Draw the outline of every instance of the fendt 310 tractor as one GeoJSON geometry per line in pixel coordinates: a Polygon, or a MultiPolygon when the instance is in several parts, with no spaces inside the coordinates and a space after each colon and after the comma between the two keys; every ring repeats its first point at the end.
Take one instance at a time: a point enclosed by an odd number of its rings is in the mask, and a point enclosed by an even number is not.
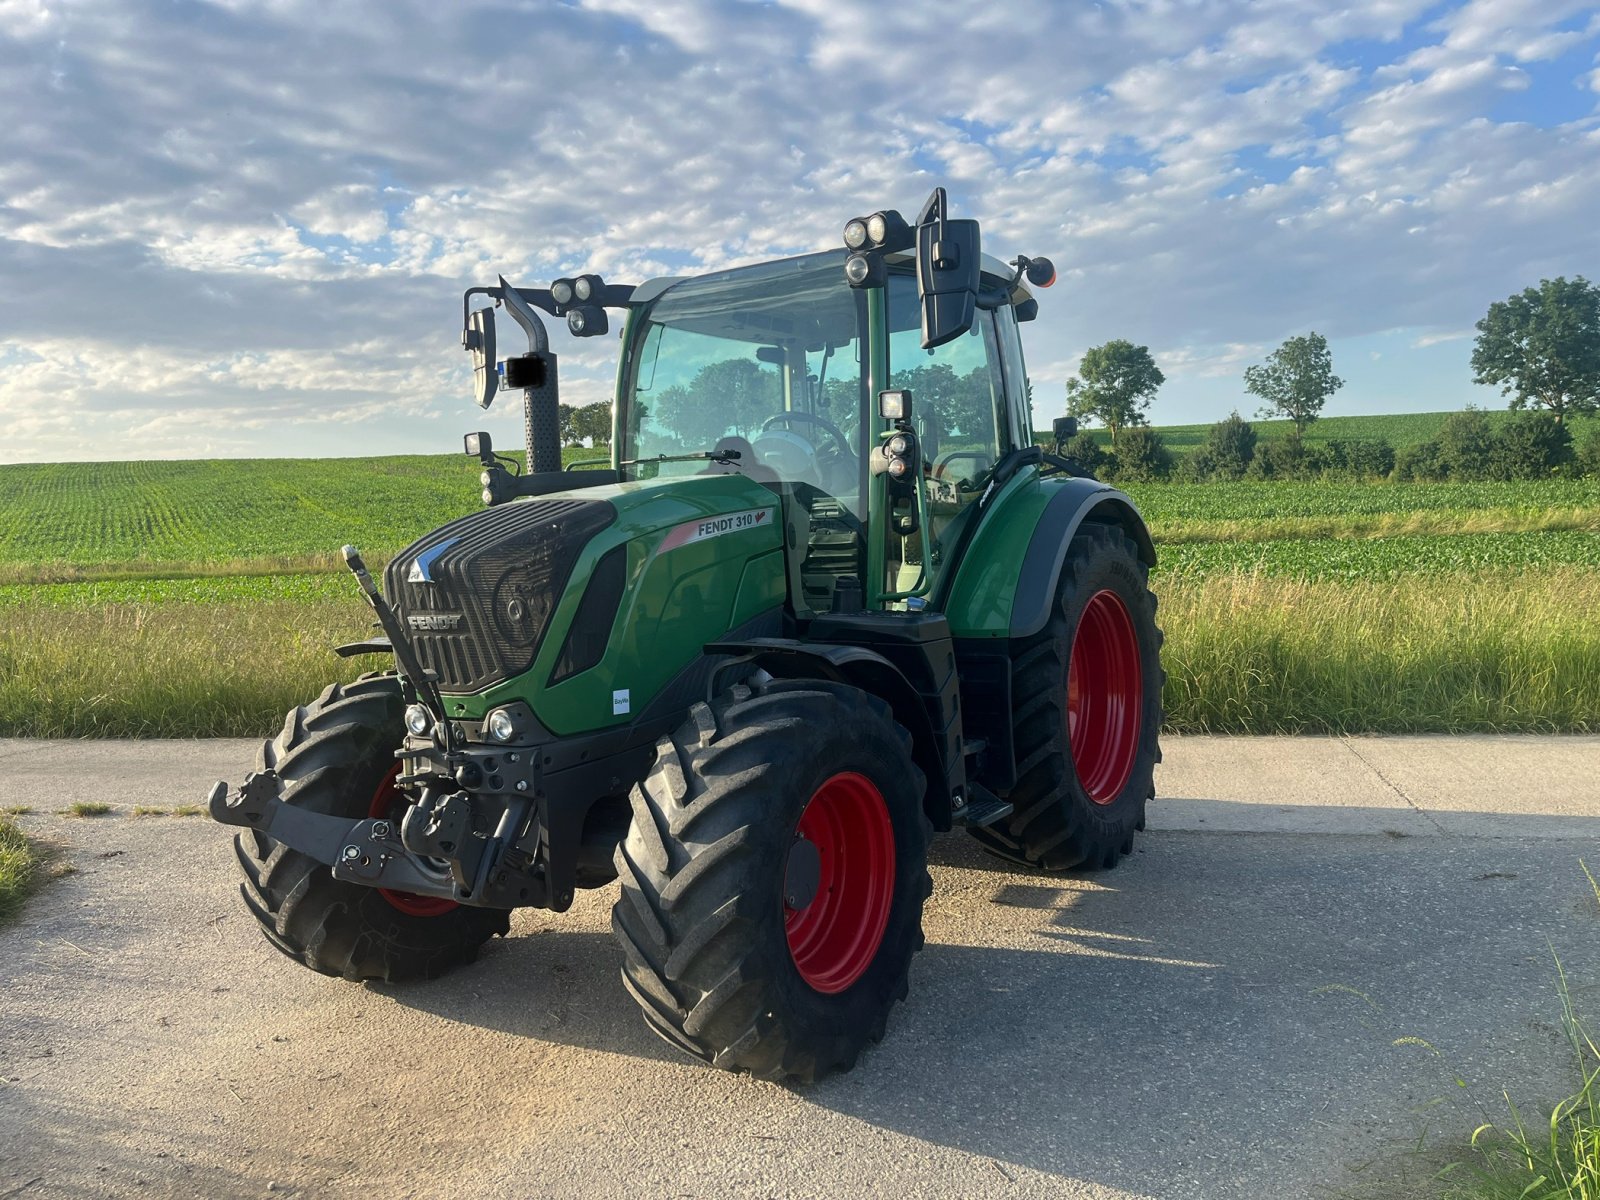
{"type": "Polygon", "coordinates": [[[528,471],[473,433],[486,507],[424,536],[389,562],[381,593],[353,547],[344,552],[383,633],[340,653],[392,653],[396,670],[335,686],[291,713],[238,791],[216,784],[209,812],[234,827],[245,903],[275,947],[314,970],[356,981],[428,979],[470,960],[520,905],[567,910],[576,890],[621,882],[612,917],[626,987],[663,1038],[715,1066],[800,1082],[852,1066],[907,991],[910,962],[922,945],[929,834],[962,826],[994,854],[1035,869],[1108,868],[1128,851],[1152,793],[1163,679],[1149,574],[1155,550],[1133,503],[1058,456],[1071,422],[1057,422],[1055,454],[1034,445],[1019,325],[1038,311],[1029,289],[1054,281],[1048,259],[982,257],[977,221],[951,219],[939,188],[913,223],[887,210],[845,224],[842,250],[624,287],[584,274],[542,288],[472,287],[462,305],[480,405],[502,388],[524,392],[528,471]],[[623,313],[610,460],[560,468],[557,365],[540,313],[592,338],[623,313]],[[528,352],[496,362],[494,308],[502,307],[528,335],[528,352]]]}

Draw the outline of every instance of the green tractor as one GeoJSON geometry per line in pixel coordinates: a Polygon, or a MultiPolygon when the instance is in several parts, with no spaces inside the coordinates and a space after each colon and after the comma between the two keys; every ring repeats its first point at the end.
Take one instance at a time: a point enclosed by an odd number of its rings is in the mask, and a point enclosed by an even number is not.
{"type": "Polygon", "coordinates": [[[1129,851],[1153,793],[1162,686],[1149,533],[1131,501],[1059,456],[1072,422],[1057,421],[1055,454],[1034,444],[1019,327],[1038,311],[1031,289],[1054,281],[1048,259],[983,257],[977,221],[952,219],[938,188],[913,223],[888,210],[846,224],[843,249],[628,287],[585,274],[541,288],[473,287],[462,305],[480,405],[502,388],[524,392],[528,470],[473,433],[486,507],[425,535],[389,562],[381,593],[353,547],[344,552],[383,634],[338,652],[393,654],[395,670],[333,687],[289,716],[238,790],[214,786],[208,809],[236,835],[244,901],[273,945],[309,968],[351,980],[429,979],[470,960],[521,905],[566,911],[577,889],[620,883],[612,919],[625,985],[653,1030],[689,1054],[723,1068],[800,1082],[853,1066],[866,1044],[880,1039],[921,945],[930,834],[962,826],[990,852],[1032,869],[1108,868],[1129,851]],[[540,313],[589,338],[623,315],[610,460],[560,466],[557,365],[540,313]],[[494,310],[502,307],[528,336],[528,352],[496,362],[494,310]]]}

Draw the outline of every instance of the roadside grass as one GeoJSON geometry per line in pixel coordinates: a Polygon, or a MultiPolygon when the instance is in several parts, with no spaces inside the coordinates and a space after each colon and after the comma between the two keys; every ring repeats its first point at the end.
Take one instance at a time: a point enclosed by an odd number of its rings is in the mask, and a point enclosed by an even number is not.
{"type": "Polygon", "coordinates": [[[153,604],[113,603],[79,610],[25,603],[0,608],[0,735],[39,737],[173,737],[264,736],[280,726],[285,711],[316,696],[331,682],[352,680],[363,671],[388,667],[388,658],[339,659],[330,648],[369,635],[370,615],[356,598],[336,600],[153,604]]]}
{"type": "Polygon", "coordinates": [[[0,922],[7,920],[19,910],[29,894],[43,882],[53,856],[49,850],[26,836],[8,816],[0,816],[0,922]]]}
{"type": "Polygon", "coordinates": [[[1533,571],[1490,571],[1385,580],[1306,580],[1247,573],[1164,579],[1158,589],[1167,681],[1164,697],[1169,728],[1183,732],[1252,733],[1594,732],[1600,729],[1600,572],[1573,567],[1533,571]]]}
{"type": "MultiPolygon", "coordinates": [[[[1263,571],[1157,575],[1169,730],[1187,732],[1243,733],[1600,732],[1600,571],[1571,566],[1521,570],[1478,570],[1380,579],[1283,577],[1263,571]]],[[[0,737],[192,737],[269,735],[286,712],[335,683],[390,665],[386,657],[339,660],[330,647],[368,635],[370,616],[354,598],[157,604],[115,603],[73,609],[24,601],[0,606],[0,737]]]]}
{"type": "Polygon", "coordinates": [[[79,818],[93,818],[108,815],[114,811],[112,805],[100,802],[75,802],[65,810],[68,815],[79,818]]]}
{"type": "Polygon", "coordinates": [[[1573,1003],[1568,980],[1558,958],[1556,964],[1562,1011],[1561,1028],[1572,1054],[1571,1067],[1575,1090],[1552,1108],[1546,1120],[1526,1120],[1508,1091],[1503,1093],[1506,1117],[1481,1124],[1471,1135],[1466,1151],[1445,1167],[1439,1176],[1446,1181],[1445,1200],[1600,1200],[1600,1047],[1573,1003]]]}

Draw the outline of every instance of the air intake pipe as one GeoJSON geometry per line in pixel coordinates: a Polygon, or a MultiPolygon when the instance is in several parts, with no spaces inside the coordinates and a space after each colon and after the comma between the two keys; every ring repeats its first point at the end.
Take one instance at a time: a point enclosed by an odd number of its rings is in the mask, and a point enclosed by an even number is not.
{"type": "Polygon", "coordinates": [[[504,360],[504,382],[507,387],[522,389],[524,394],[525,440],[530,473],[552,473],[561,471],[558,372],[557,357],[549,348],[547,333],[540,318],[502,275],[499,279],[501,299],[506,308],[529,337],[529,352],[526,356],[504,360]]]}

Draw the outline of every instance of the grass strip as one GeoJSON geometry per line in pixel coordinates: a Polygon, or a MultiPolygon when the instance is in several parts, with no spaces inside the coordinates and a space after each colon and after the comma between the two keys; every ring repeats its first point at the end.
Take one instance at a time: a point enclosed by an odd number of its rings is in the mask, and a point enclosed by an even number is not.
{"type": "Polygon", "coordinates": [[[45,869],[50,857],[47,851],[27,837],[8,816],[0,815],[0,923],[5,921],[19,911],[26,898],[44,879],[45,869]]]}
{"type": "Polygon", "coordinates": [[[1507,1117],[1481,1124],[1470,1137],[1469,1153],[1449,1165],[1440,1175],[1449,1182],[1445,1200],[1600,1200],[1600,1046],[1574,1005],[1569,981],[1558,959],[1556,965],[1562,1009],[1561,1028],[1570,1049],[1575,1091],[1553,1107],[1546,1118],[1538,1122],[1528,1121],[1508,1093],[1504,1093],[1507,1117]]]}
{"type": "MultiPolygon", "coordinates": [[[[1264,571],[1157,575],[1169,729],[1188,732],[1247,733],[1600,732],[1600,570],[1558,566],[1365,579],[1280,577],[1264,571]]],[[[352,599],[308,599],[151,604],[119,603],[74,610],[23,601],[0,609],[0,735],[47,737],[170,737],[267,736],[280,725],[284,711],[317,695],[328,684],[389,666],[387,657],[339,660],[329,648],[367,635],[367,613],[352,599]]]]}
{"type": "Polygon", "coordinates": [[[1165,631],[1166,705],[1169,728],[1188,732],[1253,733],[1593,732],[1600,729],[1600,572],[1572,567],[1532,571],[1491,571],[1386,580],[1305,580],[1250,573],[1158,580],[1159,619],[1165,631]]]}

